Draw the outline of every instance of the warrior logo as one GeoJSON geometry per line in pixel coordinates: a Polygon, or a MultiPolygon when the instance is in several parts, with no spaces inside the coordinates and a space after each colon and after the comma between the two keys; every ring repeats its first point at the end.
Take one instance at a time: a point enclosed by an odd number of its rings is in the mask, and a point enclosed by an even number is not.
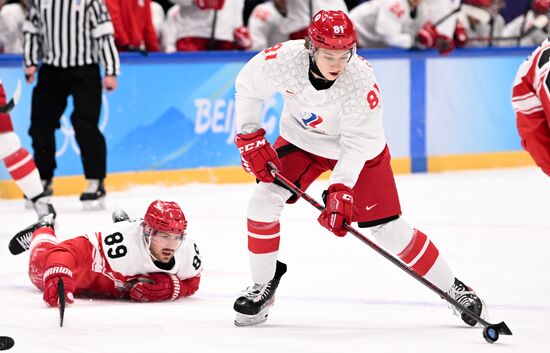
{"type": "Polygon", "coordinates": [[[303,112],[301,115],[302,121],[306,127],[308,127],[311,129],[315,129],[319,124],[323,122],[323,121],[322,117],[312,113],[303,112]]]}

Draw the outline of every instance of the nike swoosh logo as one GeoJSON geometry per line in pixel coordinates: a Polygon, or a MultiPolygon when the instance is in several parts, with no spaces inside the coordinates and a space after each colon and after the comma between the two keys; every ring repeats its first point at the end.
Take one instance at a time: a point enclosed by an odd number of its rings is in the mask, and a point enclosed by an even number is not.
{"type": "Polygon", "coordinates": [[[377,204],[373,204],[375,205],[369,206],[367,204],[366,209],[368,211],[375,207],[376,205],[377,207],[377,204]]]}

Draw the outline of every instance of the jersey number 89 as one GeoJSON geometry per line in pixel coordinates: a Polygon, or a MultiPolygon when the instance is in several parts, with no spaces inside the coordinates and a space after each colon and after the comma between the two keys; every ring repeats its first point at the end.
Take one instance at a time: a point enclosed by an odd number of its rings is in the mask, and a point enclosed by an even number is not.
{"type": "Polygon", "coordinates": [[[115,247],[111,247],[111,246],[122,242],[124,239],[121,233],[117,232],[114,233],[110,235],[109,235],[104,238],[104,243],[109,246],[110,246],[108,250],[107,251],[107,255],[111,258],[119,258],[124,256],[127,254],[127,250],[126,246],[122,245],[118,245],[115,247]]]}

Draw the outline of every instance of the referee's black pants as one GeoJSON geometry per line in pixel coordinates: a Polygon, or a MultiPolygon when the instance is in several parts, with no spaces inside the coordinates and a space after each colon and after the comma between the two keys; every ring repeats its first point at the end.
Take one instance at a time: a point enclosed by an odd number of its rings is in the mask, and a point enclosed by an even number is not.
{"type": "Polygon", "coordinates": [[[55,156],[56,151],[55,130],[61,128],[60,120],[66,108],[68,96],[73,96],[74,110],[71,115],[71,122],[74,129],[76,141],[80,149],[84,172],[86,179],[104,179],[106,175],[106,146],[105,139],[98,127],[101,106],[102,90],[101,76],[98,65],[89,65],[71,68],[60,68],[48,65],[42,65],[38,72],[38,82],[33,90],[31,112],[31,122],[29,133],[32,139],[35,161],[42,180],[53,178],[54,171],[57,166],[55,156]]]}

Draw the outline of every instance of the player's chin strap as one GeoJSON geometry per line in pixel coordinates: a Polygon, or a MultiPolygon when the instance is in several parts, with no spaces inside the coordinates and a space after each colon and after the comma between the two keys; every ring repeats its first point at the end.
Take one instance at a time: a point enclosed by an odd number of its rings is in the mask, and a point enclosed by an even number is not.
{"type": "MultiPolygon", "coordinates": [[[[385,258],[404,271],[428,288],[430,289],[443,299],[471,317],[484,327],[483,334],[486,340],[491,343],[497,340],[499,333],[505,335],[512,335],[512,333],[504,322],[497,324],[491,324],[460,303],[448,294],[440,289],[429,281],[415,272],[410,268],[380,247],[354,228],[349,225],[344,223],[344,228],[353,235],[385,258]]],[[[268,168],[276,180],[298,196],[302,198],[320,211],[324,211],[324,206],[303,191],[279,173],[272,163],[268,163],[268,168]]]]}

